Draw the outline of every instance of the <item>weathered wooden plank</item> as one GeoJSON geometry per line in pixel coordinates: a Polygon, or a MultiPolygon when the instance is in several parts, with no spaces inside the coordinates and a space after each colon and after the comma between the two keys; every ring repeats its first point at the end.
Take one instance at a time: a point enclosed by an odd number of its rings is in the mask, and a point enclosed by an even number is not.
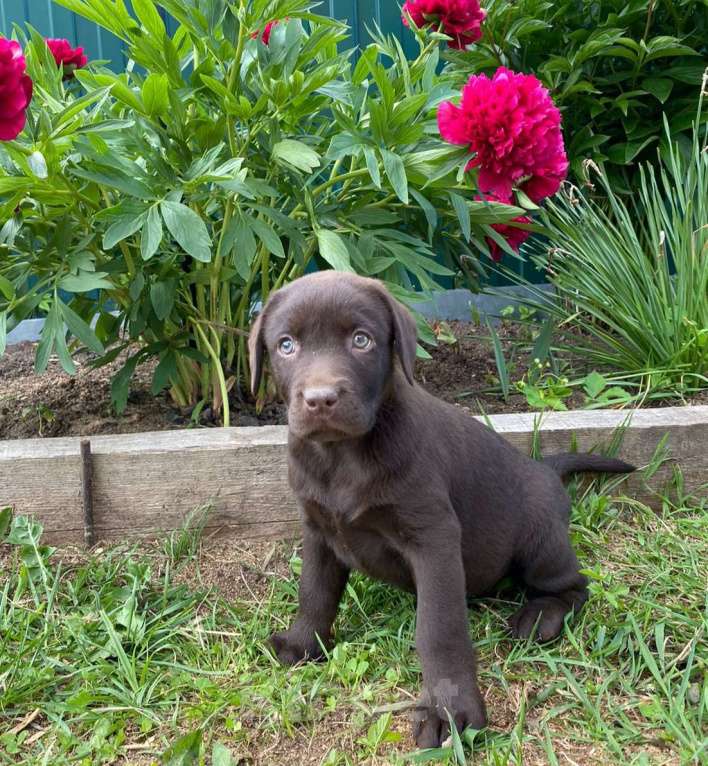
{"type": "MultiPolygon", "coordinates": [[[[138,537],[154,537],[180,526],[188,513],[198,506],[211,503],[215,509],[209,519],[206,534],[244,538],[290,536],[298,532],[298,515],[287,484],[286,428],[272,427],[189,430],[91,437],[95,539],[107,541],[138,537]]],[[[660,441],[668,434],[669,461],[656,472],[647,488],[641,474],[630,478],[622,491],[648,504],[656,504],[655,492],[671,478],[674,465],[681,466],[687,491],[706,494],[701,485],[708,480],[708,406],[637,410],[627,425],[628,413],[615,411],[582,411],[548,414],[541,419],[539,436],[543,454],[568,450],[574,440],[581,451],[608,445],[616,428],[627,424],[619,456],[641,467],[649,464],[660,441]]],[[[81,484],[80,437],[0,441],[0,505],[12,504],[18,512],[34,514],[44,525],[48,541],[55,543],[81,543],[84,535],[81,484]]],[[[492,427],[522,450],[530,452],[537,417],[530,413],[491,416],[492,427]]]]}
{"type": "Polygon", "coordinates": [[[191,450],[186,454],[179,452],[144,452],[94,455],[94,497],[96,537],[105,539],[121,536],[126,529],[132,529],[137,534],[179,526],[186,513],[196,506],[208,503],[213,505],[212,525],[259,526],[266,523],[272,531],[272,525],[298,519],[288,488],[287,478],[286,451],[282,443],[278,445],[243,446],[214,449],[191,450]]]}
{"type": "MultiPolygon", "coordinates": [[[[213,504],[208,529],[220,529],[240,537],[275,537],[290,534],[297,525],[298,516],[287,485],[285,429],[273,427],[173,431],[96,437],[91,438],[93,475],[94,531],[97,541],[152,536],[180,526],[186,515],[198,505],[213,504]]],[[[41,439],[0,442],[0,504],[12,504],[20,512],[32,513],[43,522],[48,538],[62,542],[80,542],[84,535],[81,490],[80,438],[41,439]]]]}
{"type": "MultiPolygon", "coordinates": [[[[283,443],[285,428],[276,426],[257,427],[194,429],[91,436],[92,452],[99,454],[112,454],[150,452],[181,452],[197,449],[239,448],[245,446],[278,445],[283,443]]],[[[0,461],[17,458],[28,457],[36,458],[74,455],[82,437],[55,437],[57,438],[12,440],[0,441],[0,461]]]]}
{"type": "Polygon", "coordinates": [[[0,507],[11,505],[20,513],[34,515],[44,526],[47,531],[47,539],[51,542],[80,544],[83,539],[80,457],[77,440],[76,454],[34,458],[29,455],[10,459],[3,459],[3,449],[0,441],[0,507]]]}
{"type": "MultiPolygon", "coordinates": [[[[642,471],[629,476],[622,484],[620,492],[651,506],[658,506],[659,494],[671,483],[675,467],[680,467],[683,475],[685,492],[706,496],[705,487],[708,477],[708,406],[696,406],[635,410],[629,418],[627,412],[611,410],[579,411],[548,413],[540,420],[539,439],[543,455],[566,451],[574,441],[579,451],[599,450],[610,445],[618,428],[624,431],[618,456],[640,468],[650,464],[661,441],[666,436],[666,459],[648,482],[642,471]]],[[[521,450],[529,454],[532,448],[535,421],[540,416],[531,414],[498,415],[491,419],[496,430],[521,450]]]]}

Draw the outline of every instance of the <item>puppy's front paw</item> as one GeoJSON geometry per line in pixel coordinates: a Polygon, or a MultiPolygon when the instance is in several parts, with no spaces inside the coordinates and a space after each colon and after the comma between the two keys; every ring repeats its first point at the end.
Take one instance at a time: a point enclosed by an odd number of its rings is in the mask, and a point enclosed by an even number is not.
{"type": "Polygon", "coordinates": [[[479,730],[487,726],[487,718],[484,703],[479,694],[476,690],[467,694],[444,695],[432,702],[429,695],[424,694],[423,700],[414,717],[413,734],[417,746],[422,749],[440,747],[450,735],[450,717],[453,721],[459,733],[469,727],[479,730]]]}
{"type": "Polygon", "coordinates": [[[270,642],[279,660],[282,664],[290,666],[307,661],[317,661],[323,659],[324,654],[316,635],[312,634],[310,638],[306,638],[301,631],[291,629],[286,631],[275,633],[270,637],[270,642]]]}

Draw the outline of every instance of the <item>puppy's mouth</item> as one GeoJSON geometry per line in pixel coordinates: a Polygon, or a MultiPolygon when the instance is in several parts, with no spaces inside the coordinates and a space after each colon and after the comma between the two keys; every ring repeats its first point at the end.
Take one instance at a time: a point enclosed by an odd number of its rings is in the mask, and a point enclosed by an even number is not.
{"type": "Polygon", "coordinates": [[[334,416],[314,415],[306,414],[296,411],[289,410],[288,414],[289,428],[297,437],[322,443],[342,441],[360,437],[367,433],[372,426],[368,423],[359,422],[359,419],[348,421],[334,416]]]}
{"type": "Polygon", "coordinates": [[[341,430],[322,428],[316,428],[303,434],[300,434],[301,438],[305,438],[317,442],[322,443],[337,442],[352,438],[353,435],[341,430]]]}

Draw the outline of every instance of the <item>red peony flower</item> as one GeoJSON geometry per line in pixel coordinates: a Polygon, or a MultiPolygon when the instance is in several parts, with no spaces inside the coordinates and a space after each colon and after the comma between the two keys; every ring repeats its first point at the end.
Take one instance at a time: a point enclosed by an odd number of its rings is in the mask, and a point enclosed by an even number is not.
{"type": "MultiPolygon", "coordinates": [[[[520,247],[530,235],[530,231],[512,226],[507,223],[492,224],[490,227],[500,234],[517,253],[520,247]]],[[[490,254],[493,260],[498,262],[502,260],[503,251],[496,241],[487,236],[486,242],[490,250],[490,254]]],[[[517,223],[530,224],[532,220],[527,216],[519,216],[510,220],[517,223]]],[[[511,197],[504,199],[500,199],[493,195],[486,198],[491,201],[507,204],[511,204],[511,197]]],[[[485,198],[476,195],[475,200],[481,200],[485,198]]]]}
{"type": "MultiPolygon", "coordinates": [[[[520,247],[530,235],[530,231],[505,224],[492,224],[490,227],[500,234],[517,253],[520,247]]],[[[501,261],[503,252],[498,243],[487,236],[486,242],[490,250],[490,254],[493,260],[497,261],[501,261]]],[[[511,220],[514,222],[527,224],[531,224],[531,219],[526,216],[520,216],[511,220]]]]}
{"type": "Polygon", "coordinates": [[[251,38],[255,39],[260,35],[262,40],[265,45],[268,45],[271,33],[273,27],[279,23],[279,20],[274,20],[267,23],[262,32],[256,32],[252,33],[251,38]]]}
{"type": "Polygon", "coordinates": [[[0,38],[0,140],[14,140],[24,128],[26,120],[26,110],[31,100],[33,87],[32,81],[25,73],[25,60],[18,42],[0,38]]]}
{"type": "Polygon", "coordinates": [[[501,66],[491,79],[485,75],[472,76],[463,90],[460,106],[456,106],[451,102],[443,102],[438,109],[438,125],[442,138],[454,144],[467,145],[475,155],[467,167],[479,167],[479,189],[501,200],[510,200],[513,185],[521,189],[535,202],[555,193],[566,176],[568,165],[561,132],[561,116],[546,90],[534,75],[517,74],[501,66]]]}
{"type": "Polygon", "coordinates": [[[81,47],[73,48],[67,39],[47,39],[46,43],[50,50],[58,67],[63,65],[64,79],[68,79],[74,76],[74,71],[78,68],[82,68],[87,64],[88,60],[81,47]]]}
{"type": "Polygon", "coordinates": [[[418,28],[431,24],[442,24],[442,31],[452,39],[448,45],[453,48],[462,49],[481,38],[481,24],[486,16],[486,12],[480,8],[478,0],[406,0],[403,7],[403,22],[408,25],[407,13],[418,28]]]}

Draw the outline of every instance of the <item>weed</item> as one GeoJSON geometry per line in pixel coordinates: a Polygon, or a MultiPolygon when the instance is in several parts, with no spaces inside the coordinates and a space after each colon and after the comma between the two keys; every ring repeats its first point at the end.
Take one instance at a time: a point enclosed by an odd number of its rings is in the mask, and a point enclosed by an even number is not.
{"type": "Polygon", "coordinates": [[[28,421],[36,418],[37,422],[37,433],[40,437],[43,436],[43,430],[45,426],[53,423],[56,418],[55,413],[44,404],[40,403],[32,406],[24,407],[21,411],[21,419],[28,421]]]}

